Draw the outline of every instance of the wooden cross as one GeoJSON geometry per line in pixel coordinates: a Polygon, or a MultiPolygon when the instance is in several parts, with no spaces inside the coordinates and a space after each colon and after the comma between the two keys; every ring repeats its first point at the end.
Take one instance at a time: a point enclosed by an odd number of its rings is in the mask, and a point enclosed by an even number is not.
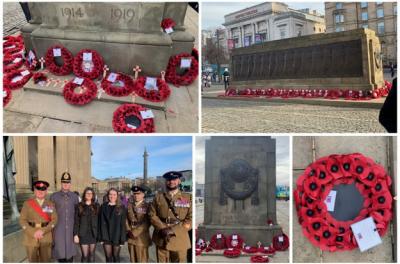
{"type": "Polygon", "coordinates": [[[41,65],[41,70],[45,69],[44,68],[45,59],[42,57],[39,59],[39,61],[41,65]]]}
{"type": "Polygon", "coordinates": [[[166,75],[165,71],[161,71],[161,78],[164,82],[165,80],[165,73],[166,75]]]}
{"type": "Polygon", "coordinates": [[[100,100],[101,97],[104,91],[103,89],[99,89],[98,92],[98,99],[100,100]]]}
{"type": "Polygon", "coordinates": [[[108,70],[109,71],[110,70],[107,65],[104,65],[103,70],[103,80],[106,76],[108,70]]]}
{"type": "Polygon", "coordinates": [[[139,74],[142,70],[139,65],[136,65],[133,69],[134,75],[134,79],[137,80],[137,79],[139,75],[139,74]]]}
{"type": "Polygon", "coordinates": [[[260,248],[262,244],[261,241],[258,241],[257,244],[258,248],[260,248]]]}

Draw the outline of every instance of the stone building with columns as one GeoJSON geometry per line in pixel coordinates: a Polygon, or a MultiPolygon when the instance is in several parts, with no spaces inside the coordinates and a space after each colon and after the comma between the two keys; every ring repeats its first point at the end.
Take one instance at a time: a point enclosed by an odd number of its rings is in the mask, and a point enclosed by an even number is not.
{"type": "Polygon", "coordinates": [[[71,174],[72,182],[72,190],[81,193],[85,187],[91,186],[91,137],[84,136],[80,137],[58,136],[12,136],[14,150],[16,169],[15,177],[17,194],[26,193],[32,193],[32,183],[37,180],[44,180],[50,183],[49,192],[60,190],[61,186],[60,178],[62,173],[66,171],[71,174]]]}
{"type": "Polygon", "coordinates": [[[309,9],[296,10],[289,8],[285,3],[271,2],[265,2],[225,15],[225,21],[223,25],[226,26],[228,38],[228,48],[236,48],[250,46],[250,45],[267,41],[277,40],[312,34],[325,33],[325,22],[324,17],[316,12],[309,9]]]}

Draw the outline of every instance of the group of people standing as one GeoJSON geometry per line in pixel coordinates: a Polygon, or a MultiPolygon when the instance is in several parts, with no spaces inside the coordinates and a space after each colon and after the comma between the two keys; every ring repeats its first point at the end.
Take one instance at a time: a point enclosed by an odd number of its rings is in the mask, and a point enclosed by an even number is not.
{"type": "Polygon", "coordinates": [[[121,247],[127,242],[131,262],[148,262],[149,258],[148,248],[155,242],[157,253],[157,262],[187,262],[187,250],[192,247],[188,232],[192,227],[192,198],[190,194],[179,191],[181,173],[173,171],[163,174],[166,181],[166,192],[158,192],[150,204],[145,199],[146,188],[142,186],[131,186],[132,195],[128,201],[127,206],[123,204],[116,188],[110,188],[102,204],[97,203],[95,191],[90,187],[85,188],[80,202],[78,195],[71,191],[71,176],[67,171],[61,175],[61,190],[52,194],[50,199],[46,199],[49,183],[44,181],[37,181],[33,183],[34,197],[26,201],[21,209],[20,224],[24,232],[24,239],[23,243],[26,248],[29,262],[49,262],[52,258],[60,262],[72,262],[76,252],[76,245],[79,244],[81,252],[81,262],[95,262],[95,252],[97,243],[101,244],[103,248],[106,262],[120,262],[120,255],[121,247]],[[155,226],[151,239],[150,232],[150,226],[155,226]]]}

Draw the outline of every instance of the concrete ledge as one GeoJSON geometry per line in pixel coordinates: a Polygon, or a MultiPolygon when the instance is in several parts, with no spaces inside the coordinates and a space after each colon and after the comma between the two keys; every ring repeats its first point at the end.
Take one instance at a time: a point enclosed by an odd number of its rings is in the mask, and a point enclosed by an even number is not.
{"type": "Polygon", "coordinates": [[[299,104],[317,105],[324,106],[343,107],[358,108],[362,108],[381,109],[383,105],[385,98],[376,99],[367,101],[356,101],[339,99],[335,100],[321,99],[316,98],[314,99],[292,98],[285,99],[279,98],[250,97],[220,97],[213,95],[203,95],[202,97],[203,99],[226,100],[248,101],[255,102],[276,103],[299,104]]]}

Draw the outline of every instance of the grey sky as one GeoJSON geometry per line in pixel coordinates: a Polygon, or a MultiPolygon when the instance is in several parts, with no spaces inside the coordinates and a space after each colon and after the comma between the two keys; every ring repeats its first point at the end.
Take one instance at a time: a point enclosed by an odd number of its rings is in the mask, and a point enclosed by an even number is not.
{"type": "MultiPolygon", "coordinates": [[[[277,158],[276,156],[277,166],[277,177],[276,182],[280,185],[285,185],[289,186],[290,167],[289,154],[289,137],[285,136],[280,137],[272,137],[276,139],[276,150],[277,158]]],[[[204,175],[205,167],[204,169],[205,157],[205,140],[211,137],[197,136],[195,144],[196,144],[196,165],[195,163],[196,169],[196,183],[204,183],[204,175]]]]}
{"type": "MultiPolygon", "coordinates": [[[[206,29],[215,28],[221,26],[224,21],[224,15],[258,4],[263,2],[203,2],[201,6],[202,10],[202,29],[206,29]]],[[[313,10],[317,10],[319,13],[324,14],[324,2],[285,2],[290,8],[297,9],[309,8],[313,10]]]]}

